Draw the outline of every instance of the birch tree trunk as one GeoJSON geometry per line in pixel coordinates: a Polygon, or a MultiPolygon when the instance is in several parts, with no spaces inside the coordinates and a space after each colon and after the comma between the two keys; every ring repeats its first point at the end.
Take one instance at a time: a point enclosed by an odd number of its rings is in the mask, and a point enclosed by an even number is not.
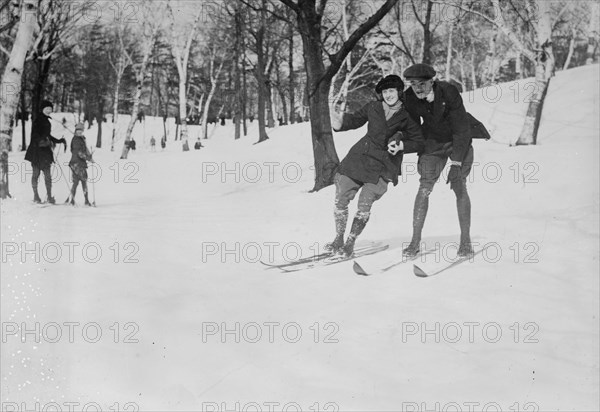
{"type": "Polygon", "coordinates": [[[224,63],[222,59],[216,71],[214,68],[216,62],[217,56],[217,52],[213,48],[213,53],[211,54],[210,69],[210,81],[211,87],[204,106],[203,117],[202,116],[203,126],[203,135],[204,139],[208,139],[208,126],[207,122],[210,105],[218,84],[218,78],[222,70],[224,63]]]}
{"type": "Polygon", "coordinates": [[[19,102],[19,98],[21,91],[22,77],[25,60],[33,41],[33,35],[37,20],[37,13],[38,9],[36,0],[23,0],[17,33],[7,65],[5,68],[0,86],[0,99],[2,104],[0,108],[0,198],[5,199],[10,196],[8,176],[8,160],[10,147],[12,143],[13,128],[14,116],[19,102]]]}
{"type": "MultiPolygon", "coordinates": [[[[130,120],[126,131],[124,144],[122,150],[121,159],[127,159],[130,148],[131,135],[133,131],[139,112],[140,101],[149,61],[155,47],[159,26],[155,19],[151,24],[150,32],[146,37],[144,42],[142,60],[136,74],[136,89],[133,98],[133,105],[130,120]]],[[[154,16],[147,15],[144,20],[146,22],[156,17],[154,16]]]]}
{"type": "MultiPolygon", "coordinates": [[[[357,63],[353,67],[351,60],[351,56],[349,55],[345,58],[344,63],[346,67],[346,74],[338,92],[334,94],[334,90],[337,79],[341,72],[339,71],[335,73],[331,81],[331,86],[329,94],[329,102],[330,108],[333,108],[338,102],[347,100],[347,96],[349,92],[350,84],[354,81],[361,66],[366,63],[371,55],[372,50],[370,48],[366,50],[357,63]]],[[[347,18],[346,2],[344,0],[342,10],[342,18],[343,40],[347,42],[350,36],[347,18]]]]}
{"type": "Polygon", "coordinates": [[[517,141],[517,145],[528,145],[537,143],[537,135],[539,128],[544,102],[551,78],[553,75],[555,62],[551,37],[552,32],[551,17],[551,6],[547,1],[541,0],[528,0],[532,10],[538,10],[539,16],[531,16],[533,21],[537,21],[536,27],[538,50],[536,57],[536,66],[535,89],[527,111],[526,118],[519,137],[517,141]]]}
{"type": "Polygon", "coordinates": [[[446,81],[450,81],[451,77],[451,73],[452,55],[453,42],[454,24],[450,22],[449,26],[449,30],[447,50],[446,66],[445,77],[446,81]]]}
{"type": "Polygon", "coordinates": [[[568,54],[562,69],[567,70],[569,66],[574,52],[575,46],[575,42],[577,34],[576,28],[572,27],[572,33],[569,45],[569,49],[568,54]]]}
{"type": "Polygon", "coordinates": [[[140,100],[142,93],[144,80],[146,75],[147,65],[152,48],[149,48],[144,55],[143,60],[136,75],[136,89],[133,98],[133,105],[130,120],[126,131],[124,143],[121,156],[121,159],[127,159],[128,153],[130,149],[131,134],[132,134],[139,112],[140,100]]]}
{"type": "MultiPolygon", "coordinates": [[[[535,87],[519,137],[516,143],[518,145],[525,145],[536,144],[538,131],[544,102],[550,80],[553,75],[555,63],[551,37],[552,31],[551,2],[543,0],[524,0],[529,23],[533,26],[537,46],[535,50],[528,48],[522,40],[507,26],[499,0],[491,0],[496,15],[491,18],[475,11],[476,14],[493,24],[506,35],[518,52],[536,65],[535,87]]],[[[469,8],[458,7],[468,12],[472,12],[469,8]]]]}
{"type": "Polygon", "coordinates": [[[191,27],[187,35],[184,47],[180,48],[178,36],[175,35],[175,20],[171,6],[171,2],[167,4],[168,11],[171,21],[171,31],[173,34],[171,41],[171,47],[172,55],[175,61],[179,78],[179,111],[180,125],[179,132],[182,143],[182,147],[183,151],[189,151],[188,134],[187,122],[186,118],[187,114],[187,103],[186,88],[188,68],[188,64],[191,46],[196,34],[197,26],[204,9],[199,8],[191,27]]]}
{"type": "Polygon", "coordinates": [[[120,88],[120,84],[122,76],[117,73],[113,103],[112,135],[111,140],[111,151],[114,151],[114,146],[116,134],[116,126],[118,118],[118,108],[120,88]]]}
{"type": "Polygon", "coordinates": [[[116,27],[117,33],[117,38],[119,46],[117,50],[118,55],[116,63],[109,59],[109,62],[112,67],[116,77],[115,82],[115,86],[113,106],[113,120],[111,142],[111,153],[114,149],[117,123],[119,115],[118,108],[119,104],[120,86],[125,70],[132,62],[131,58],[125,49],[123,28],[120,24],[116,27]]]}

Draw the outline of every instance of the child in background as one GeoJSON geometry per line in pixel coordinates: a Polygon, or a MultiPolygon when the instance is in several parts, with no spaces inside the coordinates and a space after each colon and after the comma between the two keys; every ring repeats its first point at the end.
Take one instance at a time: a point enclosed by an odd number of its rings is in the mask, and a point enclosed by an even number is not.
{"type": "Polygon", "coordinates": [[[70,203],[73,205],[76,204],[74,200],[78,184],[81,181],[82,186],[85,199],[85,205],[91,206],[88,197],[87,178],[88,180],[87,169],[87,161],[93,162],[92,156],[87,147],[85,136],[83,135],[84,127],[83,123],[78,123],[75,127],[75,133],[71,143],[71,147],[72,157],[69,164],[73,175],[73,185],[71,189],[71,199],[70,203]]]}

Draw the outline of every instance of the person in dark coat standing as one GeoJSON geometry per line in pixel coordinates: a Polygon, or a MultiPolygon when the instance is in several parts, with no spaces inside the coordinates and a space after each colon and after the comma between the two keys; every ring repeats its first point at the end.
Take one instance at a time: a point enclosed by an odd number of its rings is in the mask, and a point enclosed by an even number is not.
{"type": "Polygon", "coordinates": [[[420,177],[420,185],[415,201],[413,215],[413,232],[411,243],[403,251],[406,256],[415,256],[420,250],[421,235],[428,209],[429,197],[447,162],[450,158],[450,167],[447,180],[456,196],[456,202],[461,233],[458,256],[470,256],[473,252],[470,236],[471,204],[466,185],[466,180],[470,172],[474,158],[469,129],[469,120],[460,94],[456,87],[445,81],[434,80],[436,73],[434,68],[426,64],[416,64],[407,68],[403,74],[410,87],[405,93],[406,109],[412,118],[421,125],[425,140],[425,150],[419,155],[418,170],[420,177]]]}
{"type": "Polygon", "coordinates": [[[87,169],[87,161],[93,161],[92,156],[87,147],[86,140],[84,134],[84,123],[78,123],[75,127],[75,133],[71,143],[71,150],[72,156],[69,165],[72,172],[73,184],[71,190],[71,199],[70,204],[75,205],[75,196],[77,187],[80,181],[81,183],[86,205],[91,207],[91,205],[88,199],[88,193],[87,182],[88,178],[87,169]]]}
{"type": "Polygon", "coordinates": [[[48,203],[54,204],[55,200],[52,194],[51,166],[54,161],[53,149],[55,144],[62,143],[66,152],[66,139],[55,139],[51,134],[50,114],[52,113],[53,105],[50,101],[44,100],[41,105],[41,112],[32,124],[31,140],[24,159],[31,162],[33,170],[32,181],[31,181],[34,194],[34,202],[41,203],[38,191],[38,182],[41,171],[44,175],[48,203]]]}
{"type": "Polygon", "coordinates": [[[402,163],[403,153],[417,152],[423,149],[424,141],[420,128],[408,115],[401,100],[404,84],[399,76],[389,75],[380,80],[376,87],[379,100],[369,103],[353,114],[334,114],[332,124],[334,131],[342,131],[359,128],[368,122],[367,134],[356,143],[342,161],[334,179],[336,187],[335,207],[334,214],[336,230],[336,238],[326,245],[326,249],[348,257],[353,254],[355,241],[366,225],[370,217],[372,205],[386,193],[389,181],[397,185],[402,163]],[[348,205],[360,190],[358,210],[352,224],[350,233],[345,243],[344,238],[348,217],[348,205]]]}

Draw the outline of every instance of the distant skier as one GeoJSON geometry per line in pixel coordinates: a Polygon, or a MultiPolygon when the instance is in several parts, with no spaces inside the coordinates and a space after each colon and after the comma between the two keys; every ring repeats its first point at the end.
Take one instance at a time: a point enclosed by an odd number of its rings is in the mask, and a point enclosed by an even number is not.
{"type": "Polygon", "coordinates": [[[389,75],[379,81],[375,89],[379,99],[369,103],[353,114],[334,113],[332,117],[332,125],[335,132],[359,128],[368,122],[367,134],[354,145],[341,163],[338,172],[334,178],[336,189],[334,217],[336,230],[336,238],[324,247],[328,250],[349,257],[353,255],[356,238],[360,235],[369,220],[372,205],[386,193],[389,181],[397,185],[402,163],[403,153],[417,152],[423,149],[424,142],[420,128],[408,115],[401,100],[404,84],[399,76],[389,75]],[[344,238],[348,217],[348,205],[360,190],[358,210],[352,224],[350,234],[344,243],[344,238]]]}
{"type": "Polygon", "coordinates": [[[404,70],[404,76],[410,86],[405,95],[406,109],[414,121],[421,125],[425,139],[425,151],[419,155],[418,170],[420,177],[420,186],[415,199],[413,217],[413,233],[411,243],[403,252],[408,256],[415,256],[420,250],[421,235],[428,209],[429,197],[449,158],[451,165],[447,180],[456,196],[456,202],[461,233],[458,256],[467,256],[473,253],[470,236],[471,204],[466,185],[466,179],[470,172],[474,158],[469,131],[469,120],[461,97],[456,87],[445,81],[434,80],[436,73],[433,67],[426,64],[415,64],[404,70]]]}
{"type": "Polygon", "coordinates": [[[84,127],[84,123],[78,123],[75,127],[75,133],[71,143],[71,148],[72,156],[68,166],[72,169],[73,184],[71,190],[71,199],[70,204],[75,205],[75,196],[77,187],[80,181],[81,182],[85,200],[85,205],[90,206],[91,205],[88,199],[88,193],[87,182],[88,178],[87,171],[87,161],[93,161],[92,156],[87,147],[85,135],[83,135],[84,127]]]}
{"type": "Polygon", "coordinates": [[[51,125],[49,119],[53,109],[53,105],[50,101],[44,100],[41,105],[41,111],[36,118],[32,125],[30,144],[26,152],[25,160],[31,162],[33,170],[32,180],[31,180],[34,196],[34,203],[42,203],[38,191],[38,184],[40,173],[43,172],[45,183],[48,203],[54,204],[55,200],[52,194],[52,187],[51,166],[54,160],[53,148],[55,144],[62,143],[66,152],[66,139],[57,139],[51,136],[51,125]]]}
{"type": "Polygon", "coordinates": [[[153,135],[150,140],[151,150],[152,151],[154,152],[156,149],[156,140],[153,135]]]}

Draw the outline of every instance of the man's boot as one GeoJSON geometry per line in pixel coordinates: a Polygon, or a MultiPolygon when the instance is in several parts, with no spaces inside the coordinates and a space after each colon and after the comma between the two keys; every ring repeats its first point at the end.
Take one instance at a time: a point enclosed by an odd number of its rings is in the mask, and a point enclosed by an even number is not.
{"type": "Polygon", "coordinates": [[[37,187],[33,187],[34,197],[33,201],[35,202],[33,203],[40,203],[42,202],[38,192],[37,187]]]}
{"type": "Polygon", "coordinates": [[[50,173],[49,168],[48,171],[44,171],[44,175],[46,188],[47,192],[48,203],[53,204],[55,204],[55,200],[53,196],[52,195],[52,185],[50,173]]]}
{"type": "Polygon", "coordinates": [[[337,209],[337,207],[334,211],[334,216],[336,231],[336,237],[332,242],[328,243],[324,246],[324,249],[333,253],[337,253],[341,250],[344,245],[344,236],[348,218],[348,209],[337,209]]]}
{"type": "Polygon", "coordinates": [[[91,206],[91,204],[88,199],[88,193],[86,192],[84,192],[85,201],[85,205],[87,206],[91,206]]]}
{"type": "Polygon", "coordinates": [[[351,230],[347,240],[343,247],[342,253],[346,257],[351,257],[354,253],[354,249],[356,238],[361,234],[369,219],[370,214],[368,213],[357,212],[352,224],[351,230]]]}
{"type": "Polygon", "coordinates": [[[420,188],[415,199],[413,214],[413,233],[411,243],[403,251],[403,255],[409,257],[415,257],[420,251],[421,235],[428,209],[428,199],[432,189],[424,188],[420,188]]]}

